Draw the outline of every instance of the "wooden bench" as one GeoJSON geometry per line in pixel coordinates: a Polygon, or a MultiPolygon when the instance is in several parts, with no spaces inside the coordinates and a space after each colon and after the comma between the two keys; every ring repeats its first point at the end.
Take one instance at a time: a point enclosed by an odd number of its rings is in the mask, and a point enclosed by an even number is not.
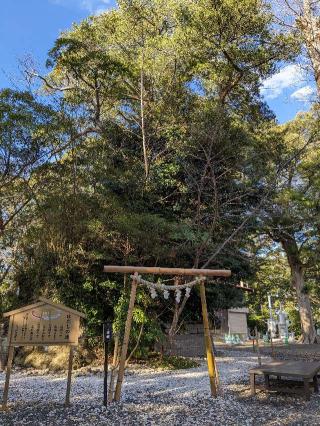
{"type": "MultiPolygon", "coordinates": [[[[318,392],[318,388],[317,375],[320,369],[320,362],[290,361],[282,361],[273,361],[269,363],[258,366],[249,370],[251,394],[255,396],[256,389],[274,389],[270,387],[270,376],[277,376],[278,381],[283,377],[287,378],[302,379],[303,383],[302,392],[306,400],[310,400],[310,381],[312,381],[314,392],[318,392]],[[256,375],[264,375],[265,387],[257,386],[255,380],[256,375]]],[[[293,388],[277,388],[276,390],[290,392],[296,392],[293,388]]]]}

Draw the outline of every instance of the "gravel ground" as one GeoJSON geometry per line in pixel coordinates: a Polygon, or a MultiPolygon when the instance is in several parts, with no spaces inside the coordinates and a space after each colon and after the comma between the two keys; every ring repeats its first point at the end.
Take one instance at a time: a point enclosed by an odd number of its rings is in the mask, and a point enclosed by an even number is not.
{"type": "MultiPolygon", "coordinates": [[[[273,353],[273,358],[284,359],[302,360],[319,361],[320,359],[319,344],[308,345],[304,344],[291,344],[287,346],[283,345],[279,346],[275,346],[273,353]]],[[[272,356],[272,350],[270,346],[261,348],[261,353],[267,356],[272,356]]]]}
{"type": "MultiPolygon", "coordinates": [[[[165,372],[139,367],[132,368],[126,375],[121,404],[112,404],[106,409],[102,404],[103,382],[102,374],[75,375],[72,385],[72,405],[66,409],[62,406],[66,385],[66,375],[42,375],[25,371],[13,371],[10,384],[9,403],[9,411],[0,413],[0,425],[33,425],[37,426],[48,425],[56,426],[63,425],[135,425],[167,425],[171,426],[202,425],[320,425],[320,395],[312,394],[311,401],[305,402],[301,397],[282,394],[267,394],[259,391],[255,397],[250,397],[248,381],[248,369],[256,364],[256,360],[251,354],[233,351],[223,353],[218,359],[222,390],[217,399],[211,399],[205,361],[201,361],[201,366],[193,369],[165,372]]],[[[4,382],[4,374],[0,373],[0,387],[4,382]]]]}

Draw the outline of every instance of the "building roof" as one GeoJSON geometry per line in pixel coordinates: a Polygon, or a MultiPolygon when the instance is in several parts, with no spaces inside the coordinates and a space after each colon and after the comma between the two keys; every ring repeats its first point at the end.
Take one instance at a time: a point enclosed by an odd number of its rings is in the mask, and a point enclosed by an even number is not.
{"type": "Polygon", "coordinates": [[[241,308],[234,308],[228,309],[228,312],[237,313],[242,313],[247,314],[249,313],[249,309],[245,307],[241,308]]]}

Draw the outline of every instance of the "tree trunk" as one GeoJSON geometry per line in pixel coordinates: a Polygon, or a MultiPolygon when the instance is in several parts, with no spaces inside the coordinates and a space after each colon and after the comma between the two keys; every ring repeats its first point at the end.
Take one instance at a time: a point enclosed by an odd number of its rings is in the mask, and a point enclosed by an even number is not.
{"type": "Polygon", "coordinates": [[[297,244],[295,239],[291,236],[285,238],[281,238],[281,242],[282,246],[285,251],[291,271],[292,284],[296,291],[302,332],[302,343],[317,343],[317,338],[312,313],[309,295],[306,293],[305,288],[304,274],[305,272],[303,263],[301,261],[297,244]]]}
{"type": "MultiPolygon", "coordinates": [[[[175,304],[174,313],[169,331],[167,336],[169,344],[170,350],[170,352],[172,352],[174,348],[174,339],[178,329],[178,326],[179,320],[183,311],[189,296],[185,295],[180,305],[176,301],[175,304]]],[[[175,278],[175,285],[179,285],[179,278],[175,278]]]]}
{"type": "Polygon", "coordinates": [[[319,18],[314,14],[312,6],[313,1],[309,0],[303,0],[303,15],[297,19],[297,25],[302,33],[304,40],[312,66],[317,88],[318,97],[320,97],[320,35],[319,18]]]}
{"type": "Polygon", "coordinates": [[[302,333],[302,343],[315,343],[317,339],[316,333],[313,320],[311,307],[309,295],[305,293],[304,288],[304,272],[300,265],[295,265],[293,269],[291,269],[292,273],[292,281],[294,286],[296,290],[299,309],[301,325],[302,333]]]}
{"type": "Polygon", "coordinates": [[[142,143],[143,151],[144,165],[145,173],[145,177],[146,181],[148,179],[149,171],[149,166],[147,150],[146,130],[145,127],[145,111],[144,90],[144,72],[143,68],[141,68],[140,81],[140,95],[141,123],[142,143]]]}

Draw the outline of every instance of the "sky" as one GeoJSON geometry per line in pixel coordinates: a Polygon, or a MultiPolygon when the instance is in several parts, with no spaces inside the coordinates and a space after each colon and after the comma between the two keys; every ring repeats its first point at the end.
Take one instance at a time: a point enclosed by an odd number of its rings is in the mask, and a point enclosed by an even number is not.
{"type": "MultiPolygon", "coordinates": [[[[104,10],[115,6],[115,0],[1,0],[0,7],[0,89],[14,85],[21,86],[22,78],[18,71],[19,62],[27,57],[32,58],[38,70],[43,72],[48,50],[52,47],[55,40],[62,31],[71,27],[72,23],[80,21],[90,15],[100,13],[104,10]]],[[[263,82],[262,93],[270,107],[275,113],[280,123],[293,119],[297,112],[307,110],[310,106],[310,101],[315,94],[314,85],[297,65],[291,64],[284,64],[276,75],[263,82]]]]}

